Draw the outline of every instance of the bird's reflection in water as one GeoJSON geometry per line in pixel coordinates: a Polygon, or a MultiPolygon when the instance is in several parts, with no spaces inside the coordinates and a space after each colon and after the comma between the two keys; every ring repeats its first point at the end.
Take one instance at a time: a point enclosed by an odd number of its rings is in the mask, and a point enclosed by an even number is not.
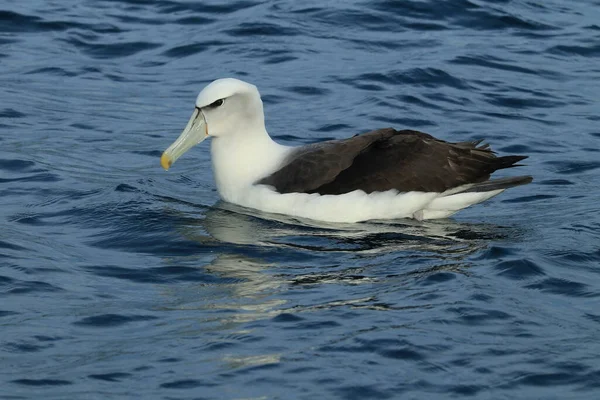
{"type": "Polygon", "coordinates": [[[322,252],[386,253],[391,251],[414,250],[429,251],[443,256],[462,248],[461,253],[469,254],[482,246],[482,242],[492,239],[501,239],[510,235],[510,230],[496,225],[461,223],[451,220],[418,221],[405,219],[393,221],[374,221],[348,224],[303,220],[284,215],[266,213],[223,202],[219,202],[207,211],[204,219],[197,221],[210,236],[224,243],[248,245],[289,247],[322,252]]]}
{"type": "MultiPolygon", "coordinates": [[[[169,295],[175,303],[203,311],[201,321],[196,321],[190,332],[211,331],[215,340],[230,340],[253,335],[253,323],[279,317],[289,319],[289,315],[339,307],[364,308],[383,310],[430,307],[429,302],[413,303],[402,301],[391,303],[383,302],[380,297],[421,277],[449,271],[464,273],[469,267],[466,257],[487,246],[490,241],[512,236],[510,229],[488,224],[469,224],[446,220],[423,222],[408,220],[346,224],[335,224],[301,220],[282,215],[267,214],[220,202],[205,211],[204,217],[198,217],[197,208],[188,214],[171,210],[171,220],[179,220],[178,231],[186,240],[200,243],[202,251],[185,259],[187,263],[194,263],[210,276],[216,278],[216,282],[180,286],[169,295]],[[342,285],[342,290],[329,291],[323,285],[342,285]],[[349,290],[348,285],[361,285],[349,290]],[[308,293],[304,288],[314,289],[308,293]]],[[[250,358],[230,354],[222,361],[231,366],[277,363],[278,354],[267,354],[250,358]]],[[[399,289],[398,293],[410,293],[399,289]]]]}
{"type": "MultiPolygon", "coordinates": [[[[234,279],[231,285],[233,297],[258,300],[277,292],[282,286],[290,283],[347,282],[357,283],[371,281],[369,277],[362,277],[353,272],[363,267],[360,262],[361,257],[368,259],[364,264],[372,263],[378,255],[389,255],[420,260],[425,259],[432,260],[420,268],[409,271],[396,271],[400,274],[425,274],[443,269],[454,270],[465,268],[465,257],[486,246],[489,241],[511,236],[510,229],[495,225],[461,223],[450,220],[440,220],[425,222],[406,220],[349,224],[336,224],[307,220],[301,220],[283,215],[268,214],[223,202],[219,202],[206,211],[204,219],[187,220],[181,231],[185,238],[214,246],[216,255],[210,264],[204,266],[205,270],[220,277],[234,279]],[[308,274],[292,268],[292,274],[274,274],[271,270],[275,263],[280,270],[284,263],[311,265],[311,257],[328,258],[328,265],[337,257],[332,253],[349,256],[355,261],[347,270],[336,268],[329,272],[326,267],[316,273],[314,265],[308,274]]],[[[263,311],[282,304],[272,299],[263,307],[263,311]]],[[[251,302],[239,307],[256,307],[251,302]]]]}

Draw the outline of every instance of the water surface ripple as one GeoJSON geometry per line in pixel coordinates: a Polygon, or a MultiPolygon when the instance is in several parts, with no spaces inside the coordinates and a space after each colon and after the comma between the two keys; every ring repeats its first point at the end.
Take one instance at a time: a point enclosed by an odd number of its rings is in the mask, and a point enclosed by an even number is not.
{"type": "Polygon", "coordinates": [[[0,399],[390,399],[471,398],[494,399],[590,399],[600,397],[600,202],[600,128],[600,5],[598,1],[446,0],[255,1],[113,0],[74,1],[6,0],[0,6],[0,214],[0,399]],[[256,83],[263,93],[269,131],[282,143],[298,145],[389,126],[424,130],[449,141],[485,139],[499,152],[531,155],[521,173],[534,175],[534,184],[517,188],[448,220],[428,222],[401,221],[332,225],[261,214],[219,202],[210,170],[208,146],[192,150],[168,174],[160,169],[158,158],[187,122],[197,92],[214,78],[234,76],[256,83]]]}

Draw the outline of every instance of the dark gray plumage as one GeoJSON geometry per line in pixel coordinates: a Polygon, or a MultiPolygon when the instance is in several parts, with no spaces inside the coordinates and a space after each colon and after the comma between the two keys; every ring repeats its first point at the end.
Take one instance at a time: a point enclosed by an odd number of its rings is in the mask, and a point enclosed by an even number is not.
{"type": "Polygon", "coordinates": [[[273,186],[279,193],[312,193],[337,195],[360,189],[368,193],[395,189],[401,192],[417,191],[424,192],[441,192],[467,184],[475,184],[466,191],[490,191],[525,184],[532,181],[532,177],[526,176],[490,180],[490,175],[496,170],[514,167],[527,156],[507,156],[497,157],[487,144],[480,145],[481,141],[452,143],[437,139],[428,134],[412,130],[397,131],[391,128],[372,131],[348,139],[327,141],[304,146],[288,156],[281,169],[262,179],[256,183],[273,186]]]}

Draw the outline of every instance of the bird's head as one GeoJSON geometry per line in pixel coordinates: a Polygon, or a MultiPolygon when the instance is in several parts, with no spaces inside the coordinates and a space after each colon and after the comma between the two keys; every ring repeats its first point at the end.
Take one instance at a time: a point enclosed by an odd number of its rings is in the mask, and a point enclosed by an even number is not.
{"type": "Polygon", "coordinates": [[[264,116],[262,102],[256,86],[237,79],[229,78],[214,80],[202,90],[197,97],[194,111],[188,123],[178,139],[165,150],[161,157],[161,165],[167,171],[174,162],[192,147],[211,137],[215,138],[242,133],[255,124],[264,124],[264,116]]]}

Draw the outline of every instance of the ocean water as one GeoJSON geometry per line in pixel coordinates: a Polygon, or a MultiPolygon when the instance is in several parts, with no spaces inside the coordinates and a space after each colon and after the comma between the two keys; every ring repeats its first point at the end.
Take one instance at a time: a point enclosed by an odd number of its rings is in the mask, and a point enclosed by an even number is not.
{"type": "Polygon", "coordinates": [[[0,8],[0,399],[587,399],[600,398],[600,3],[596,0],[351,0],[345,1],[23,0],[2,0],[0,8]],[[196,94],[210,81],[227,75],[256,83],[264,98],[268,130],[279,142],[297,145],[387,127],[419,129],[452,142],[484,138],[500,154],[529,154],[526,166],[499,175],[531,174],[536,180],[445,220],[420,223],[407,220],[349,225],[322,224],[263,214],[219,202],[211,172],[207,144],[191,150],[167,173],[160,168],[159,155],[179,134],[191,114],[196,94]]]}

